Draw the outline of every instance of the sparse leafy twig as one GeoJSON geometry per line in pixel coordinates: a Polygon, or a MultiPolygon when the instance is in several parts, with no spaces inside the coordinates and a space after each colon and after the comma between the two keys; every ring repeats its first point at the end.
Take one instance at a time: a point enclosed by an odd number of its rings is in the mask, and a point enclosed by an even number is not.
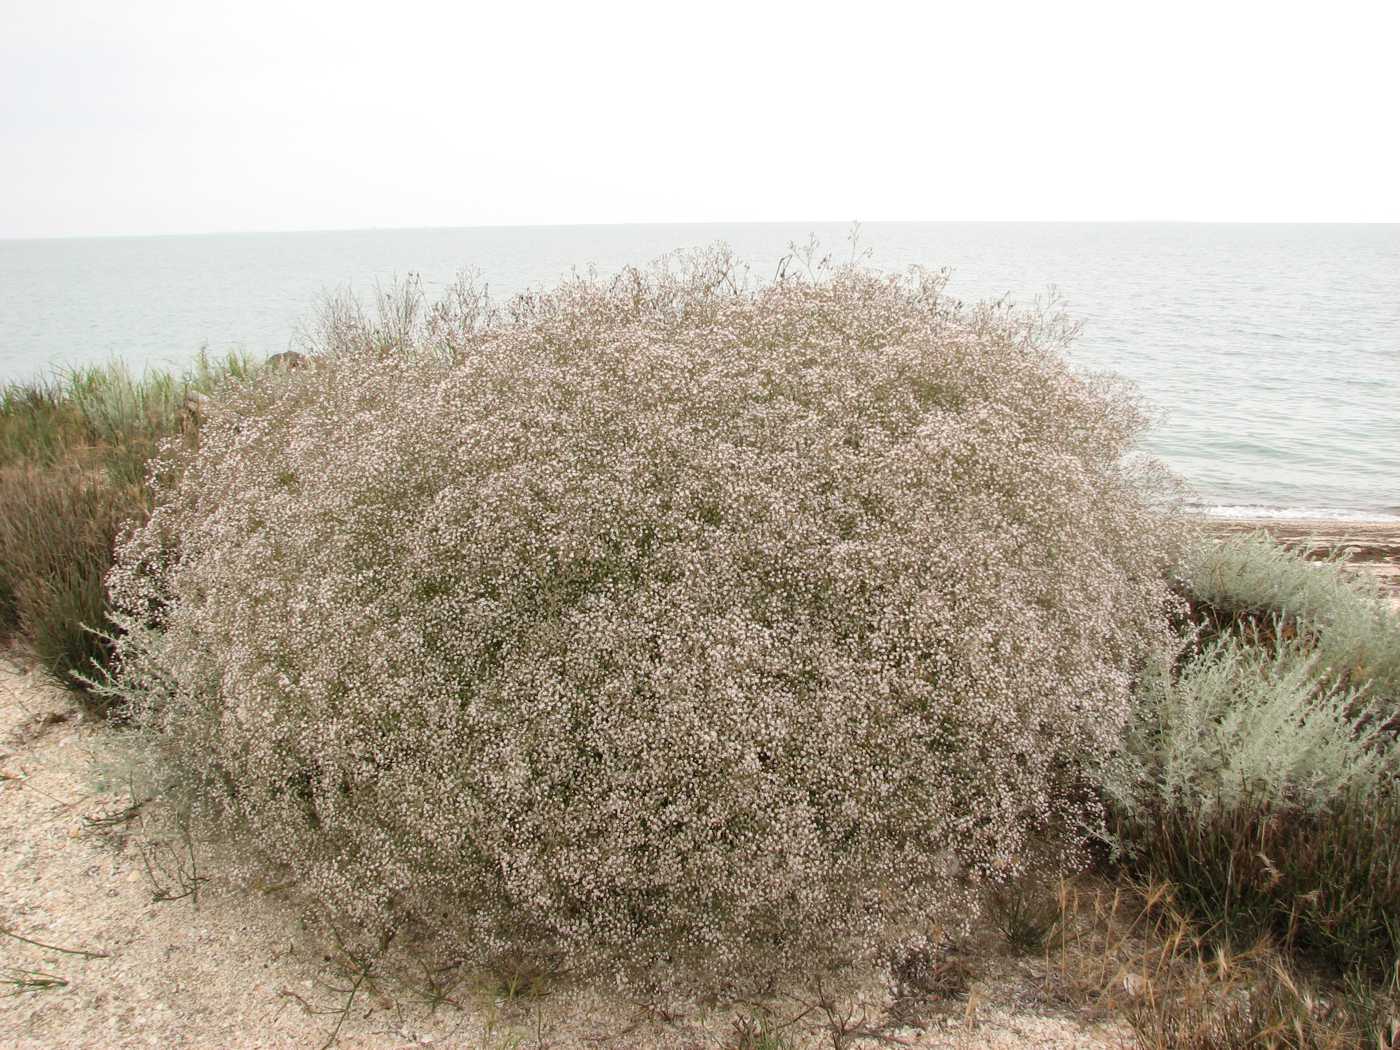
{"type": "Polygon", "coordinates": [[[50,800],[65,810],[72,809],[89,796],[84,796],[74,801],[66,801],[36,786],[32,781],[32,775],[21,766],[19,774],[0,772],[0,778],[14,782],[19,786],[36,793],[50,800]]]}
{"type": "Polygon", "coordinates": [[[125,807],[110,813],[82,817],[83,824],[90,829],[106,829],[116,827],[130,822],[140,813],[145,804],[150,799],[140,799],[125,807]]]}
{"type": "Polygon", "coordinates": [[[279,991],[279,997],[294,999],[308,1014],[316,1014],[328,1012],[316,1009],[303,997],[289,989],[284,988],[279,991]]]}
{"type": "Polygon", "coordinates": [[[152,900],[156,902],[167,902],[190,898],[194,907],[198,909],[198,887],[200,882],[208,881],[207,877],[198,874],[194,845],[191,837],[185,834],[183,853],[167,843],[141,844],[139,848],[145,870],[152,885],[152,900]],[[167,870],[166,864],[159,859],[159,850],[162,846],[169,854],[173,863],[173,870],[167,870]],[[162,874],[167,879],[173,879],[174,886],[162,881],[162,874]]]}
{"type": "Polygon", "coordinates": [[[798,1017],[784,1023],[773,1022],[771,1011],[763,1005],[750,1005],[750,1013],[736,1016],[732,1022],[735,1043],[732,1050],[791,1050],[792,1045],[783,1034],[784,1029],[810,1012],[811,1008],[805,1008],[798,1017]]]}
{"type": "Polygon", "coordinates": [[[747,1007],[755,1014],[762,1014],[764,1018],[763,1024],[766,1030],[771,1033],[776,1033],[793,1027],[809,1016],[817,1009],[817,1005],[799,1001],[800,1011],[785,1021],[775,1022],[771,1020],[772,1012],[769,1004],[749,998],[738,998],[733,1000],[734,1005],[747,1007]]]}
{"type": "Polygon", "coordinates": [[[326,1041],[322,1046],[320,1050],[328,1050],[336,1041],[340,1030],[350,1010],[357,993],[361,985],[370,975],[363,971],[356,975],[343,1006],[339,1013],[335,1025],[326,1041]]]}
{"type": "Polygon", "coordinates": [[[543,1006],[536,1003],[535,1010],[535,1050],[547,1050],[543,1032],[543,1006]]]}
{"type": "MultiPolygon", "coordinates": [[[[340,952],[354,966],[352,982],[348,989],[331,986],[333,990],[347,996],[338,1014],[336,1022],[321,1050],[327,1050],[334,1045],[345,1020],[347,1018],[361,986],[368,982],[373,990],[375,956],[362,954],[351,950],[346,946],[338,928],[332,925],[331,930],[340,952]]],[[[382,953],[393,939],[394,933],[390,932],[381,939],[378,952],[382,953]]]]}
{"type": "Polygon", "coordinates": [[[835,996],[826,991],[821,976],[816,976],[813,983],[816,994],[815,1001],[812,1005],[826,1017],[825,1029],[831,1040],[832,1050],[846,1050],[854,1040],[863,1039],[896,1046],[909,1046],[908,1042],[870,1025],[868,1011],[863,1004],[853,1002],[843,1010],[835,996]]]}
{"type": "Polygon", "coordinates": [[[417,1000],[427,1006],[429,1015],[432,1016],[440,1005],[445,1004],[461,1009],[461,1003],[451,995],[449,990],[444,988],[438,979],[442,974],[459,968],[461,964],[456,962],[435,970],[430,969],[427,964],[420,959],[414,960],[423,972],[425,981],[425,991],[417,1000]]]}
{"type": "Polygon", "coordinates": [[[6,996],[14,996],[27,992],[44,990],[52,988],[66,987],[68,983],[67,979],[42,971],[8,966],[0,975],[0,984],[13,985],[13,990],[5,993],[6,996]]]}

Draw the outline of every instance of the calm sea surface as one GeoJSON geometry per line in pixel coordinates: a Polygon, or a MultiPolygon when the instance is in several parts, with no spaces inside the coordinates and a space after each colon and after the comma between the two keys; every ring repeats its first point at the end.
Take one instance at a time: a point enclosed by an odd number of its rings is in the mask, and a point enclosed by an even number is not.
{"type": "MultiPolygon", "coordinates": [[[[1188,481],[1201,505],[1226,513],[1400,518],[1400,225],[968,224],[866,224],[859,240],[876,268],[952,267],[951,293],[966,300],[1006,296],[1025,304],[1054,286],[1085,326],[1071,359],[1085,368],[1118,372],[1134,381],[1163,414],[1147,445],[1188,481]]],[[[446,229],[0,242],[0,381],[29,379],[59,366],[122,359],[136,366],[183,363],[202,347],[268,354],[286,349],[325,291],[348,286],[363,294],[408,272],[420,273],[430,294],[464,267],[479,271],[498,298],[593,264],[605,272],[681,249],[724,240],[766,278],[791,243],[815,234],[838,259],[848,257],[847,226],[813,224],[446,229]]]]}

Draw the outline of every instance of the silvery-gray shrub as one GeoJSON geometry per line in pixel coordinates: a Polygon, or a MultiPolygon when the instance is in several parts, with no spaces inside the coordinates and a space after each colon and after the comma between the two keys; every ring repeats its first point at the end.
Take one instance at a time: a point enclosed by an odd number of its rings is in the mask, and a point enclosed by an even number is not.
{"type": "Polygon", "coordinates": [[[1317,654],[1317,669],[1333,679],[1358,684],[1365,682],[1369,700],[1393,717],[1400,702],[1400,618],[1384,596],[1376,579],[1363,571],[1347,573],[1345,560],[1336,554],[1322,561],[1309,560],[1302,551],[1281,545],[1262,532],[1187,545],[1179,565],[1173,571],[1192,598],[1228,615],[1284,617],[1303,633],[1317,654]]]}
{"type": "Polygon", "coordinates": [[[346,309],[333,317],[314,368],[248,385],[219,399],[193,453],[171,448],[156,470],[157,510],[122,549],[109,586],[124,634],[116,684],[190,796],[196,825],[291,873],[342,916],[371,931],[423,924],[468,958],[536,949],[579,971],[718,975],[802,969],[876,955],[892,942],[965,917],[980,883],[1015,875],[1030,839],[1094,823],[1082,773],[1120,746],[1134,675],[1165,636],[1167,534],[1145,496],[1152,472],[1128,456],[1143,420],[1130,396],[1067,369],[1059,320],[950,300],[939,275],[881,276],[853,267],[750,286],[722,251],[674,269],[575,279],[487,314],[403,304],[381,328],[346,309]]]}
{"type": "Polygon", "coordinates": [[[1321,666],[1321,656],[1277,635],[1271,645],[1253,645],[1234,635],[1224,635],[1174,669],[1160,661],[1142,676],[1121,764],[1104,788],[1119,814],[1128,822],[1148,822],[1165,810],[1190,814],[1202,827],[1220,814],[1257,805],[1320,814],[1347,798],[1364,797],[1393,782],[1400,766],[1394,731],[1369,715],[1365,694],[1369,682],[1344,688],[1331,682],[1321,666]]]}

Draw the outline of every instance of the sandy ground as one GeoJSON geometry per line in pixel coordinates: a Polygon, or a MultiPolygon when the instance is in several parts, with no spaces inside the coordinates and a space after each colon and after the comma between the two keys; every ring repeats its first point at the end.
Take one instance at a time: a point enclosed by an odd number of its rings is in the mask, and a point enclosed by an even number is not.
{"type": "MultiPolygon", "coordinates": [[[[747,1011],[672,1004],[659,1011],[619,998],[556,987],[547,996],[510,995],[491,981],[450,972],[439,979],[448,1001],[431,1013],[423,1001],[426,984],[403,951],[381,960],[378,978],[362,982],[347,1012],[344,1008],[356,975],[333,943],[309,930],[283,896],[235,886],[206,857],[197,899],[155,900],[157,887],[179,891],[173,857],[157,854],[151,874],[143,861],[143,818],[104,826],[103,818],[121,812],[129,798],[96,780],[93,761],[112,745],[115,730],[83,716],[73,698],[12,653],[0,655],[0,928],[0,1043],[6,1047],[394,1047],[433,1046],[496,1050],[690,1050],[742,1047],[734,1024],[747,1011]]],[[[922,1027],[898,1027],[887,1017],[888,995],[872,991],[868,1011],[891,1045],[925,1048],[1068,1048],[1118,1050],[1132,1043],[1123,1025],[1094,1023],[1048,994],[1043,960],[1018,961],[990,959],[965,996],[929,1002],[922,1027]]],[[[784,1031],[792,1049],[832,1045],[813,1014],[784,1031]]],[[[778,1002],[777,1016],[794,1017],[802,1006],[778,1002]]]]}

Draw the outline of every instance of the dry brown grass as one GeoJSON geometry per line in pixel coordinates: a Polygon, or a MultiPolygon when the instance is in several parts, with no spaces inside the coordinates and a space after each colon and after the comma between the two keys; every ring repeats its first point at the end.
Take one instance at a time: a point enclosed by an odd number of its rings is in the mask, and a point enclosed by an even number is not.
{"type": "Polygon", "coordinates": [[[1219,928],[1203,927],[1179,902],[1172,887],[1164,883],[1140,884],[1087,877],[1062,881],[1058,891],[1061,936],[1044,952],[1043,990],[1048,1002],[1059,1002],[1088,1015],[1126,1019],[1142,1050],[1344,1050],[1390,1050],[1400,1044],[1400,981],[1395,973],[1380,981],[1354,974],[1339,978],[1312,971],[1268,939],[1233,945],[1219,928]]]}

